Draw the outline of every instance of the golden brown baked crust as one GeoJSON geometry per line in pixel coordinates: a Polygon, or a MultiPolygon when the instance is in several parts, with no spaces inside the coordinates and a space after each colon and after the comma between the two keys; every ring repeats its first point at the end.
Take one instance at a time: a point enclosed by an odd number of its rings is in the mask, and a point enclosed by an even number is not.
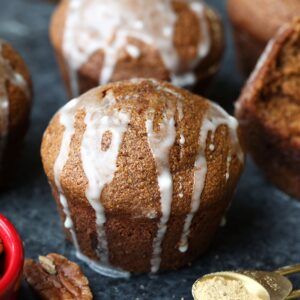
{"type": "MultiPolygon", "coordinates": [[[[227,207],[241,172],[243,162],[239,160],[236,153],[232,153],[231,162],[228,167],[228,154],[234,147],[230,138],[228,127],[220,124],[212,140],[212,133],[207,136],[207,145],[214,144],[214,150],[205,147],[207,170],[205,185],[202,193],[200,209],[195,213],[190,230],[188,251],[182,253],[178,249],[184,223],[187,215],[191,210],[191,198],[193,190],[194,166],[199,149],[199,134],[205,114],[211,105],[209,101],[166,83],[149,80],[137,80],[116,83],[94,89],[80,97],[80,102],[88,102],[95,98],[100,103],[107,94],[112,92],[117,102],[113,109],[131,111],[130,122],[121,144],[117,160],[117,167],[112,182],[104,187],[101,197],[106,216],[105,230],[108,242],[110,263],[125,270],[135,272],[150,272],[150,262],[153,249],[153,240],[157,233],[157,227],[161,214],[160,194],[157,179],[157,167],[148,142],[145,122],[149,111],[155,111],[154,130],[157,131],[164,114],[173,109],[179,96],[183,104],[184,115],[181,122],[177,111],[175,118],[176,138],[169,155],[170,170],[173,181],[173,191],[171,213],[166,234],[163,240],[161,270],[177,268],[186,264],[206,250],[218,226],[227,207]],[[180,134],[184,134],[185,144],[180,143],[180,134]]],[[[80,147],[86,128],[84,121],[86,113],[85,109],[78,109],[76,114],[75,131],[71,141],[69,157],[61,174],[60,181],[72,215],[81,251],[90,258],[97,259],[95,248],[97,244],[97,237],[95,225],[95,213],[85,196],[88,182],[82,166],[80,147]]],[[[43,165],[51,186],[63,220],[65,219],[55,181],[53,167],[60,151],[64,129],[60,122],[60,113],[58,113],[51,122],[44,135],[41,151],[43,165]]],[[[105,147],[107,141],[103,141],[101,147],[105,147]]]]}
{"type": "Polygon", "coordinates": [[[300,127],[299,118],[300,114],[299,75],[300,66],[299,62],[300,20],[296,19],[293,23],[283,26],[274,39],[270,42],[257,67],[244,89],[236,106],[236,115],[240,122],[240,125],[247,139],[246,140],[247,147],[256,162],[273,182],[283,190],[293,196],[300,198],[300,189],[299,185],[300,173],[300,127]]]}
{"type": "Polygon", "coordinates": [[[253,69],[259,57],[268,41],[274,36],[279,27],[285,23],[291,21],[295,17],[299,16],[300,12],[300,2],[297,0],[228,0],[228,12],[232,23],[237,46],[240,65],[245,74],[249,74],[253,69]]]}
{"type": "MultiPolygon", "coordinates": [[[[12,164],[16,159],[23,138],[28,128],[32,99],[32,86],[29,72],[23,60],[16,51],[6,42],[1,40],[1,49],[0,54],[2,58],[10,67],[15,73],[20,75],[25,82],[26,87],[25,89],[8,79],[5,81],[4,92],[5,96],[4,97],[8,104],[9,110],[3,117],[7,118],[7,128],[1,128],[0,133],[2,135],[1,140],[2,149],[1,152],[3,151],[1,161],[2,161],[1,174],[5,173],[12,168],[12,164]]],[[[2,180],[2,185],[7,177],[6,174],[2,180]]],[[[2,78],[6,77],[5,73],[1,74],[2,78]]]]}
{"type": "MultiPolygon", "coordinates": [[[[141,54],[137,60],[133,58],[122,48],[118,61],[111,78],[111,82],[141,77],[146,78],[155,78],[159,80],[170,80],[170,73],[164,64],[160,54],[156,47],[145,43],[138,39],[131,38],[131,44],[139,47],[141,54]]],[[[181,62],[180,71],[185,71],[189,70],[191,62],[197,57],[198,53],[199,43],[203,37],[201,35],[199,21],[195,13],[188,6],[184,1],[173,0],[173,6],[177,19],[173,41],[181,62]]],[[[197,65],[195,74],[197,78],[197,84],[195,84],[195,88],[200,90],[206,88],[208,83],[212,77],[217,72],[224,48],[223,26],[219,17],[213,10],[207,7],[205,14],[209,26],[208,30],[211,41],[208,55],[197,65]]],[[[69,4],[69,0],[63,0],[58,6],[53,15],[50,27],[50,36],[67,90],[70,96],[70,81],[67,64],[63,52],[63,40],[65,25],[69,4]]],[[[99,85],[99,71],[102,67],[104,58],[104,54],[102,50],[98,50],[81,67],[78,71],[80,94],[94,87],[99,85]]]]}

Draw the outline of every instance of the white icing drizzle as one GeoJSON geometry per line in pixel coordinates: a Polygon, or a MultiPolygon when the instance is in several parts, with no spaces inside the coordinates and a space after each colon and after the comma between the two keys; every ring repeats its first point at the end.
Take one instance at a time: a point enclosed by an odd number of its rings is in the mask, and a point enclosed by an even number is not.
{"type": "Polygon", "coordinates": [[[180,144],[183,145],[185,144],[185,138],[183,134],[181,134],[180,137],[180,144]]]}
{"type": "Polygon", "coordinates": [[[54,177],[56,186],[59,193],[59,197],[65,216],[64,226],[70,231],[75,248],[77,257],[86,263],[95,271],[106,276],[116,278],[125,277],[129,277],[129,273],[113,267],[109,266],[107,242],[104,229],[105,215],[100,200],[103,187],[113,179],[116,167],[116,161],[123,135],[126,131],[129,120],[129,115],[123,111],[111,110],[110,107],[114,102],[114,98],[111,92],[108,92],[106,96],[102,101],[101,105],[93,102],[86,103],[78,98],[71,101],[59,111],[59,118],[60,122],[64,127],[64,132],[59,153],[54,164],[54,177]],[[61,185],[61,174],[69,156],[72,137],[75,132],[74,125],[76,112],[80,109],[85,109],[86,113],[85,122],[87,127],[84,134],[81,146],[81,158],[84,171],[88,181],[86,196],[91,205],[95,209],[97,231],[99,244],[97,249],[102,262],[95,262],[82,254],[78,242],[74,225],[68,203],[61,185]],[[102,151],[101,146],[102,135],[109,130],[112,134],[111,144],[107,151],[102,151]],[[99,137],[98,141],[95,137],[99,137]]]}
{"type": "MultiPolygon", "coordinates": [[[[243,153],[239,141],[237,133],[238,124],[235,118],[230,116],[219,106],[213,103],[211,103],[205,115],[200,129],[199,144],[199,151],[196,157],[194,167],[194,181],[191,202],[191,210],[187,215],[184,223],[183,230],[179,245],[179,252],[186,252],[188,249],[188,237],[194,216],[199,209],[201,200],[201,196],[205,185],[207,170],[207,164],[205,150],[206,152],[206,145],[208,134],[210,131],[212,140],[217,128],[222,125],[226,125],[228,127],[230,139],[233,147],[233,151],[242,162],[244,160],[243,153]]],[[[229,172],[230,162],[227,166],[228,177],[229,179],[229,172]]],[[[228,157],[232,155],[229,150],[228,157]]],[[[225,175],[227,180],[227,176],[225,175]]]]}
{"type": "Polygon", "coordinates": [[[244,162],[244,153],[242,150],[239,139],[238,134],[238,123],[236,119],[228,114],[224,109],[215,103],[211,102],[212,110],[215,110],[215,122],[218,123],[218,126],[222,125],[226,125],[228,127],[230,139],[232,143],[233,149],[232,153],[236,154],[240,162],[244,162]]]}
{"type": "Polygon", "coordinates": [[[78,102],[78,99],[75,99],[67,103],[60,112],[59,116],[60,124],[64,126],[64,131],[62,139],[59,153],[55,161],[54,166],[54,178],[57,190],[59,194],[59,199],[62,206],[65,216],[64,227],[70,231],[73,243],[75,247],[76,251],[79,251],[79,246],[75,231],[74,225],[68,203],[63,191],[61,184],[61,174],[66,163],[68,159],[69,155],[71,140],[75,132],[74,126],[75,116],[74,110],[78,102]]]}
{"type": "Polygon", "coordinates": [[[182,189],[183,189],[182,182],[182,176],[179,176],[179,195],[178,193],[179,198],[183,198],[184,195],[182,189]]]}
{"type": "MultiPolygon", "coordinates": [[[[104,84],[110,82],[120,55],[121,49],[125,49],[131,55],[133,59],[138,59],[141,54],[139,48],[128,43],[128,38],[134,38],[157,48],[166,67],[170,73],[171,80],[178,85],[182,86],[194,84],[197,78],[190,69],[186,74],[182,73],[178,74],[180,64],[176,49],[173,43],[173,38],[177,17],[172,5],[172,0],[152,0],[150,5],[145,8],[145,2],[136,0],[88,0],[84,1],[80,0],[70,0],[67,15],[64,32],[63,45],[63,51],[69,70],[69,76],[71,88],[73,96],[77,96],[79,92],[77,73],[81,66],[88,61],[92,54],[99,50],[103,51],[104,55],[103,65],[99,75],[99,83],[104,84]]],[[[197,56],[191,64],[190,68],[194,69],[201,59],[205,58],[210,48],[210,41],[208,21],[205,15],[205,3],[194,0],[186,1],[198,17],[201,31],[201,39],[197,56]]]]}
{"type": "MultiPolygon", "coordinates": [[[[181,145],[184,145],[185,143],[185,139],[183,130],[183,126],[180,126],[183,119],[184,114],[183,113],[183,104],[180,98],[179,100],[178,98],[177,103],[177,107],[178,115],[180,130],[180,139],[179,141],[181,145]]],[[[182,150],[181,152],[181,157],[182,155],[182,150]]]]}
{"type": "Polygon", "coordinates": [[[20,73],[16,72],[13,68],[9,60],[5,59],[2,54],[3,45],[5,45],[4,41],[0,39],[0,127],[1,131],[0,138],[0,159],[2,158],[7,139],[9,128],[9,100],[7,92],[6,83],[9,82],[23,91],[25,95],[29,100],[30,96],[30,93],[28,84],[20,73]]]}
{"type": "Polygon", "coordinates": [[[146,126],[148,141],[150,148],[157,166],[158,180],[157,178],[161,200],[161,217],[158,226],[157,234],[153,241],[153,252],[151,260],[151,272],[156,272],[159,270],[161,261],[161,244],[166,233],[167,229],[167,225],[170,216],[173,193],[173,181],[169,164],[169,152],[175,141],[176,136],[176,132],[174,116],[169,118],[165,115],[160,124],[160,128],[159,132],[154,132],[153,127],[153,123],[154,113],[146,122],[146,126]]]}
{"type": "Polygon", "coordinates": [[[137,59],[135,58],[139,58],[141,54],[141,51],[137,46],[131,45],[130,44],[126,46],[126,49],[128,53],[129,53],[131,57],[137,59]]]}
{"type": "Polygon", "coordinates": [[[149,212],[147,214],[147,218],[151,219],[155,219],[157,217],[157,213],[154,211],[149,212]]]}
{"type": "Polygon", "coordinates": [[[102,275],[113,278],[128,278],[130,277],[130,273],[122,270],[118,268],[112,267],[108,265],[104,265],[96,262],[92,260],[78,251],[77,253],[76,251],[76,257],[88,265],[89,267],[90,268],[96,272],[102,275]]]}
{"type": "MultiPolygon", "coordinates": [[[[181,146],[180,149],[180,157],[182,160],[183,154],[182,147],[185,143],[185,138],[183,130],[183,126],[182,123],[184,115],[183,111],[183,107],[182,96],[177,94],[177,107],[178,117],[180,132],[180,137],[179,142],[181,146]]],[[[181,175],[178,176],[179,186],[179,192],[178,194],[179,198],[183,198],[184,197],[182,181],[183,179],[181,175]]]]}
{"type": "Polygon", "coordinates": [[[230,153],[229,153],[227,157],[226,165],[227,167],[225,176],[226,178],[226,180],[227,182],[230,176],[230,169],[232,157],[230,153]]]}
{"type": "Polygon", "coordinates": [[[209,26],[207,20],[207,18],[205,12],[206,7],[203,1],[190,1],[190,6],[191,8],[198,17],[200,23],[201,39],[199,43],[198,53],[198,57],[195,59],[194,66],[202,59],[204,59],[208,54],[211,47],[211,42],[209,30],[209,26]]]}
{"type": "Polygon", "coordinates": [[[81,5],[83,1],[79,0],[69,0],[69,8],[68,15],[65,22],[65,28],[64,32],[62,49],[68,69],[69,80],[71,95],[74,97],[79,95],[79,91],[78,76],[77,72],[82,64],[86,59],[80,51],[75,51],[74,47],[74,43],[76,36],[76,30],[71,29],[75,24],[79,22],[77,11],[80,10],[81,5]]]}
{"type": "Polygon", "coordinates": [[[189,73],[183,74],[172,74],[171,76],[171,80],[172,84],[176,85],[177,86],[183,87],[187,86],[191,86],[195,84],[197,80],[196,76],[194,73],[190,72],[189,73]]]}
{"type": "Polygon", "coordinates": [[[108,248],[104,226],[106,221],[105,212],[100,200],[103,188],[113,180],[116,169],[116,164],[119,151],[123,136],[127,129],[130,118],[130,116],[127,112],[123,111],[114,110],[110,112],[111,107],[115,104],[115,98],[110,90],[103,100],[101,107],[96,103],[90,106],[86,112],[85,121],[86,129],[82,140],[81,149],[81,159],[84,171],[88,182],[88,186],[86,192],[86,196],[89,202],[95,211],[97,232],[98,236],[98,248],[97,250],[103,264],[109,264],[108,248]],[[109,131],[112,135],[109,149],[103,151],[101,147],[102,136],[109,131]]]}

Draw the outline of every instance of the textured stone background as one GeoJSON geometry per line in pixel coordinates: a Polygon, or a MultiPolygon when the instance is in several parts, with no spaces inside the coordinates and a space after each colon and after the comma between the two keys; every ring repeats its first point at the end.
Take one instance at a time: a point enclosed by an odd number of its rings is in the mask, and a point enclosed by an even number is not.
{"type": "MultiPolygon", "coordinates": [[[[190,288],[195,279],[208,272],[244,268],[266,269],[271,270],[280,266],[300,262],[300,231],[299,226],[300,204],[274,188],[249,161],[245,174],[240,183],[231,209],[228,215],[227,225],[220,230],[210,251],[191,266],[176,272],[167,273],[151,277],[147,275],[135,277],[129,280],[118,280],[105,278],[90,271],[86,266],[82,266],[90,281],[96,299],[191,299],[190,288]]],[[[8,40],[18,49],[25,59],[32,73],[35,91],[35,99],[32,117],[32,125],[26,139],[24,154],[16,171],[16,176],[11,188],[0,193],[0,212],[9,217],[19,230],[24,241],[27,258],[54,251],[64,254],[74,260],[71,246],[65,244],[55,206],[41,166],[39,151],[42,134],[50,119],[57,109],[65,103],[66,99],[48,38],[48,21],[54,6],[42,0],[0,0],[0,36],[8,40]]],[[[227,50],[221,71],[208,94],[211,99],[218,101],[230,109],[232,102],[238,95],[243,80],[236,69],[230,31],[225,14],[225,0],[209,0],[225,18],[227,37],[227,50]]],[[[24,283],[21,293],[20,299],[36,299],[24,283]]]]}

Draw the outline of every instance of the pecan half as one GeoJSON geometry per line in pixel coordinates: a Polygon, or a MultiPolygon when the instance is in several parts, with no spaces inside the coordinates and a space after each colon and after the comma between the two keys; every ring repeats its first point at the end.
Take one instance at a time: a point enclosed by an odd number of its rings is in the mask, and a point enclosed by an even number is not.
{"type": "Polygon", "coordinates": [[[4,251],[4,247],[3,242],[0,238],[0,256],[4,251]]]}
{"type": "Polygon", "coordinates": [[[88,300],[93,299],[88,280],[84,275],[77,264],[68,260],[63,256],[53,253],[51,253],[46,256],[39,256],[39,262],[36,262],[31,259],[26,259],[24,267],[24,277],[28,283],[41,298],[47,300],[69,300],[73,299],[88,300]]]}
{"type": "Polygon", "coordinates": [[[45,256],[39,256],[39,263],[40,263],[42,268],[48,273],[52,275],[54,275],[58,272],[56,272],[56,267],[53,259],[45,256]]]}

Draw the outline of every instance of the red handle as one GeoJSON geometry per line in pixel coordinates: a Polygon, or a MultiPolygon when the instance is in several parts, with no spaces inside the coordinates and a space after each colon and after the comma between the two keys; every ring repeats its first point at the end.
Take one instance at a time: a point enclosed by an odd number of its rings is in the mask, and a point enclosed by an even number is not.
{"type": "Polygon", "coordinates": [[[4,268],[2,276],[0,279],[0,300],[10,300],[15,299],[20,283],[24,261],[24,254],[23,245],[19,235],[14,226],[10,222],[7,218],[0,214],[0,237],[3,243],[4,247],[4,254],[2,259],[4,259],[4,268]]]}

